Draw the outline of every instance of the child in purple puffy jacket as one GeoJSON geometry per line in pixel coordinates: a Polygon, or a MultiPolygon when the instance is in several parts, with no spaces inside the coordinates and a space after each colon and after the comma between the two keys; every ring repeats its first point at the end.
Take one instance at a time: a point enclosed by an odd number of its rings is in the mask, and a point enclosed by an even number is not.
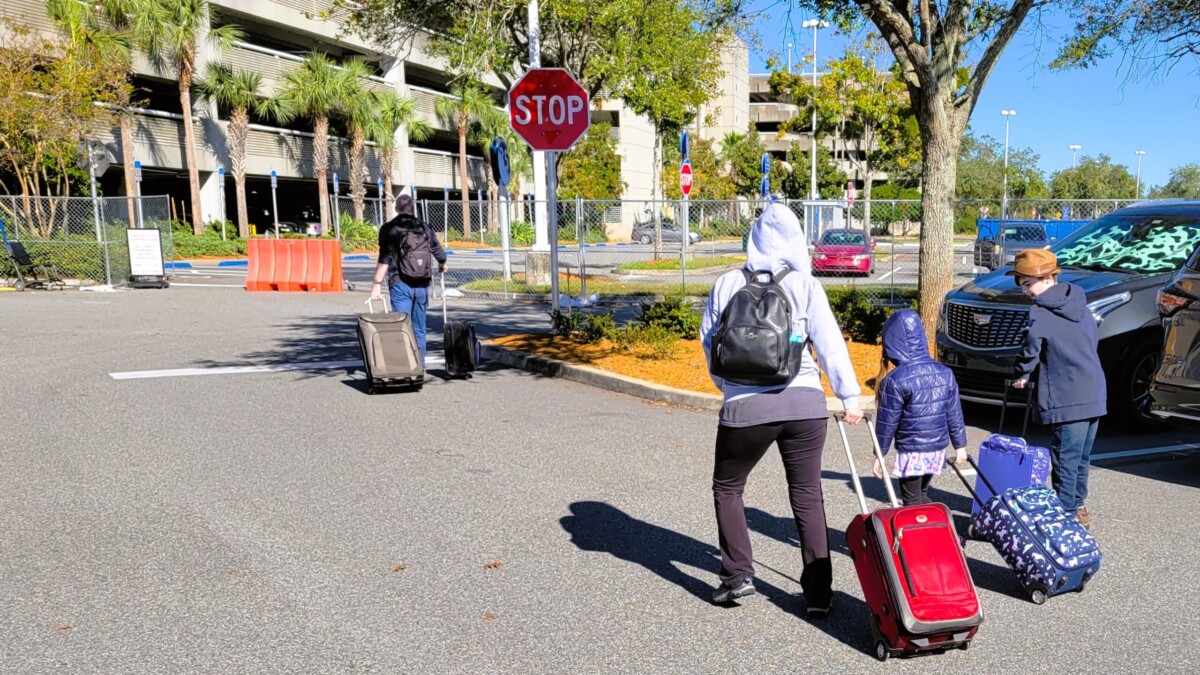
{"type": "MultiPolygon", "coordinates": [[[[896,452],[892,474],[898,477],[901,497],[905,506],[930,503],[927,492],[933,476],[940,473],[947,448],[954,444],[957,462],[965,462],[967,438],[957,383],[950,369],[931,358],[924,329],[916,312],[905,308],[892,314],[883,326],[883,353],[880,373],[876,381],[877,414],[876,435],[881,449],[886,454],[895,442],[896,452]]],[[[873,473],[882,479],[884,469],[876,458],[873,473]]]]}

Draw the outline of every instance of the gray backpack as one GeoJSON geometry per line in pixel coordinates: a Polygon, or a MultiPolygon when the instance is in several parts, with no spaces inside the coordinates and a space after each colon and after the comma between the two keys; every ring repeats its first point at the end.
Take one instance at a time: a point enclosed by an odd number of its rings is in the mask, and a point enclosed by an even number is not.
{"type": "Polygon", "coordinates": [[[399,257],[397,263],[399,274],[404,277],[416,280],[432,279],[433,254],[428,230],[424,223],[414,218],[405,218],[399,223],[400,231],[399,235],[400,243],[399,257]]]}
{"type": "Polygon", "coordinates": [[[791,333],[792,309],[788,294],[778,283],[789,273],[754,272],[743,270],[747,283],[734,294],[723,311],[711,343],[711,374],[732,383],[750,386],[769,386],[785,384],[791,381],[799,371],[807,340],[793,342],[791,333]],[[766,275],[769,279],[764,282],[758,280],[758,275],[766,275]]]}

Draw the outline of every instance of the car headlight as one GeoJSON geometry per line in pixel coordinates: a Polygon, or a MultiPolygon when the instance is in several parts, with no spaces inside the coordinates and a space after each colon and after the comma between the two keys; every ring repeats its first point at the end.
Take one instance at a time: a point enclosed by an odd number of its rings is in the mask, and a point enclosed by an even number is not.
{"type": "Polygon", "coordinates": [[[862,262],[867,259],[867,255],[854,255],[853,258],[853,263],[857,264],[862,262]]]}
{"type": "Polygon", "coordinates": [[[1102,322],[1105,317],[1118,308],[1131,301],[1132,297],[1131,293],[1127,291],[1119,294],[1090,302],[1087,305],[1097,323],[1102,322]]]}
{"type": "Polygon", "coordinates": [[[816,260],[820,260],[822,261],[826,259],[826,255],[818,253],[813,255],[813,259],[816,260]]]}

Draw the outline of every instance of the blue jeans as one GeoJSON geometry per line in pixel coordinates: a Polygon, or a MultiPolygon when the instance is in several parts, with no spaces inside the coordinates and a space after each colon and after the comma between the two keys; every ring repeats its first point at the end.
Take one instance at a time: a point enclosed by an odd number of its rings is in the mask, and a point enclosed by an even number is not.
{"type": "Polygon", "coordinates": [[[398,278],[390,288],[391,307],[393,311],[408,314],[411,319],[416,339],[419,347],[421,360],[424,366],[426,351],[426,321],[428,298],[428,287],[411,287],[398,278]]]}
{"type": "Polygon", "coordinates": [[[1064,510],[1072,513],[1084,506],[1088,491],[1088,475],[1090,464],[1090,457],[1098,426],[1098,419],[1090,419],[1052,425],[1053,436],[1050,447],[1052,467],[1051,475],[1053,487],[1062,502],[1064,510]]]}

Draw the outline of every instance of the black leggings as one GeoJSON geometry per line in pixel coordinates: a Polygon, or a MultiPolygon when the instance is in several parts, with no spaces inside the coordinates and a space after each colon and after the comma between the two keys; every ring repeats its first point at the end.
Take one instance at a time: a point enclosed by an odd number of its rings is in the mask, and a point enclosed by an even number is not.
{"type": "Polygon", "coordinates": [[[927,492],[933,478],[932,474],[908,477],[899,479],[900,495],[902,502],[904,506],[912,506],[932,503],[928,496],[927,492]]]}
{"type": "Polygon", "coordinates": [[[793,515],[798,529],[804,565],[800,583],[808,602],[826,604],[831,596],[832,576],[821,481],[822,456],[828,427],[827,418],[740,427],[719,426],[716,443],[713,489],[722,561],[720,576],[723,583],[733,586],[754,575],[753,559],[743,500],[743,490],[751,471],[773,443],[777,444],[783,461],[793,515]]]}

